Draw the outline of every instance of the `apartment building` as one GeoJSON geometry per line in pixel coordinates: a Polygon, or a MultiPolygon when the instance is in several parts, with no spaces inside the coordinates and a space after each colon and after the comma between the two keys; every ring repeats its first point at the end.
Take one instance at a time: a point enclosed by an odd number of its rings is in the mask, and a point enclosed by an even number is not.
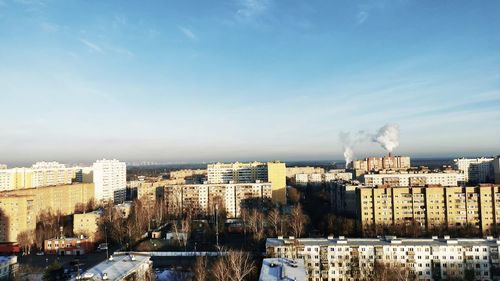
{"type": "Polygon", "coordinates": [[[325,169],[320,167],[313,167],[307,166],[305,167],[286,167],[286,177],[289,178],[294,178],[296,174],[323,174],[325,173],[325,169]]]}
{"type": "Polygon", "coordinates": [[[286,203],[286,168],[285,163],[276,161],[264,163],[258,162],[242,163],[238,162],[234,163],[221,163],[209,164],[207,167],[207,182],[210,184],[246,183],[254,183],[257,181],[271,183],[272,189],[272,196],[273,202],[284,204],[286,203]]]}
{"type": "Polygon", "coordinates": [[[460,180],[463,179],[463,174],[455,172],[432,172],[410,171],[412,172],[405,171],[401,171],[396,173],[380,172],[369,173],[362,176],[362,180],[366,185],[371,186],[385,185],[393,187],[402,186],[425,186],[430,185],[453,186],[458,186],[460,180]]]}
{"type": "Polygon", "coordinates": [[[494,170],[494,158],[488,158],[483,157],[479,158],[464,158],[454,159],[455,168],[461,171],[465,174],[465,181],[472,184],[485,183],[493,183],[495,179],[494,170]]]}
{"type": "Polygon", "coordinates": [[[97,210],[97,211],[79,214],[73,214],[73,233],[76,235],[82,235],[89,238],[91,241],[95,241],[98,237],[97,238],[98,230],[98,223],[102,216],[102,211],[97,210]]]}
{"type": "Polygon", "coordinates": [[[369,157],[362,160],[355,160],[351,163],[352,168],[355,172],[356,177],[360,176],[370,171],[389,170],[406,170],[410,168],[410,157],[406,156],[393,156],[390,154],[383,157],[369,157]]]}
{"type": "Polygon", "coordinates": [[[37,217],[42,211],[49,211],[53,213],[59,212],[64,215],[68,215],[73,213],[77,204],[85,204],[94,197],[94,188],[93,184],[73,184],[67,185],[23,189],[2,192],[0,195],[0,242],[16,242],[18,234],[24,231],[30,231],[35,229],[37,217]]]}
{"type": "Polygon", "coordinates": [[[500,156],[496,156],[493,161],[493,165],[494,173],[495,182],[496,184],[500,184],[500,156]]]}
{"type": "Polygon", "coordinates": [[[95,187],[95,192],[94,196],[97,201],[112,201],[116,203],[120,203],[125,201],[126,191],[126,164],[115,159],[111,160],[104,159],[96,161],[93,165],[93,180],[95,187]]]}
{"type": "Polygon", "coordinates": [[[406,225],[412,223],[416,223],[424,228],[429,229],[446,225],[450,227],[474,226],[484,234],[488,234],[500,224],[500,217],[496,216],[500,211],[500,185],[486,184],[474,187],[444,187],[440,186],[422,187],[380,187],[376,188],[348,183],[338,182],[330,186],[331,201],[336,205],[332,207],[336,212],[354,215],[360,222],[363,228],[369,228],[375,225],[406,225]],[[342,204],[343,199],[349,203],[342,204]]]}
{"type": "Polygon", "coordinates": [[[219,184],[178,185],[166,186],[164,191],[166,200],[172,212],[180,212],[185,213],[189,212],[200,213],[213,213],[217,205],[220,211],[225,210],[226,214],[228,218],[235,218],[240,216],[242,204],[253,199],[272,199],[272,187],[271,183],[258,183],[241,183],[219,184]]]}
{"type": "Polygon", "coordinates": [[[35,188],[39,187],[61,185],[66,184],[70,184],[76,179],[76,168],[68,168],[63,164],[56,162],[37,162],[30,168],[22,168],[0,169],[0,191],[4,191],[28,188],[35,188]]]}
{"type": "Polygon", "coordinates": [[[172,171],[168,174],[170,175],[170,179],[184,179],[189,177],[198,176],[202,176],[207,174],[207,170],[205,169],[184,169],[180,170],[172,171]]]}
{"type": "Polygon", "coordinates": [[[304,173],[297,173],[293,179],[293,183],[301,185],[313,184],[319,184],[326,183],[338,180],[343,180],[347,181],[352,179],[352,173],[346,171],[342,169],[336,170],[331,170],[326,173],[312,173],[308,174],[304,173]]]}
{"type": "Polygon", "coordinates": [[[417,239],[398,238],[393,236],[378,238],[346,238],[342,236],[338,238],[331,237],[325,238],[267,238],[266,247],[267,256],[274,258],[303,259],[308,281],[315,281],[374,280],[381,269],[381,265],[393,269],[391,273],[400,275],[402,281],[407,277],[414,277],[421,281],[446,280],[463,278],[468,274],[473,274],[475,280],[493,280],[498,276],[494,276],[500,267],[499,252],[500,240],[489,237],[485,239],[454,239],[447,237],[439,239],[438,237],[417,239]]]}

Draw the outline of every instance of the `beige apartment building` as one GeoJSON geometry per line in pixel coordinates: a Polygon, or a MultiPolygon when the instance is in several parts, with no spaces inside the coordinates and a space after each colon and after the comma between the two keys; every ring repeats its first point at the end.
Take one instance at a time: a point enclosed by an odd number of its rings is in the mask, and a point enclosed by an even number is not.
{"type": "Polygon", "coordinates": [[[60,212],[64,215],[68,215],[73,213],[77,204],[85,204],[94,197],[94,184],[72,184],[66,185],[14,190],[0,193],[0,242],[13,242],[17,240],[17,235],[23,231],[35,230],[37,216],[43,211],[60,212]]]}
{"type": "Polygon", "coordinates": [[[305,167],[286,167],[286,177],[289,178],[295,178],[295,175],[298,174],[323,174],[325,173],[325,169],[320,167],[312,167],[309,166],[305,167]]]}
{"type": "Polygon", "coordinates": [[[384,185],[393,187],[398,186],[425,186],[430,185],[453,186],[458,186],[458,182],[464,182],[464,174],[457,172],[434,172],[414,171],[406,172],[400,171],[396,173],[380,172],[366,174],[362,176],[363,182],[369,186],[375,186],[384,185]]]}
{"type": "Polygon", "coordinates": [[[89,213],[77,214],[73,214],[73,233],[77,236],[83,235],[89,238],[92,242],[99,238],[97,236],[98,232],[98,223],[102,216],[102,211],[94,211],[89,213]]]}
{"type": "Polygon", "coordinates": [[[258,162],[242,163],[238,162],[232,163],[221,163],[209,164],[207,167],[207,182],[210,184],[246,183],[254,183],[257,181],[271,183],[272,189],[272,198],[273,202],[284,204],[286,203],[286,167],[285,163],[277,161],[264,163],[258,162]]]}
{"type": "Polygon", "coordinates": [[[362,160],[354,160],[352,163],[352,168],[355,172],[355,176],[358,177],[363,175],[371,171],[390,170],[406,170],[411,168],[410,163],[410,157],[406,156],[393,156],[390,154],[383,157],[369,157],[362,160]]]}
{"type": "Polygon", "coordinates": [[[331,193],[334,210],[339,213],[345,213],[353,215],[358,218],[364,228],[376,225],[403,225],[411,223],[416,223],[426,229],[430,229],[444,225],[454,227],[470,225],[476,227],[484,234],[490,233],[493,227],[500,225],[500,210],[500,186],[491,184],[472,187],[444,187],[440,186],[418,187],[380,187],[376,188],[346,183],[337,183],[332,186],[331,193]],[[338,204],[344,200],[349,200],[350,204],[338,204]]]}
{"type": "Polygon", "coordinates": [[[171,171],[169,175],[170,175],[170,179],[184,179],[188,177],[199,176],[205,175],[207,174],[207,170],[205,169],[183,169],[181,170],[171,171]]]}
{"type": "Polygon", "coordinates": [[[241,208],[246,200],[259,199],[272,199],[272,187],[271,183],[258,183],[243,183],[221,184],[176,185],[173,185],[165,187],[165,198],[169,205],[170,212],[187,213],[191,212],[198,213],[212,214],[217,206],[221,212],[224,210],[228,218],[235,218],[241,216],[241,208]]]}
{"type": "Polygon", "coordinates": [[[60,185],[65,184],[71,184],[76,177],[77,168],[68,168],[63,164],[55,162],[37,162],[30,168],[22,168],[0,169],[0,191],[5,191],[29,188],[60,185]]]}

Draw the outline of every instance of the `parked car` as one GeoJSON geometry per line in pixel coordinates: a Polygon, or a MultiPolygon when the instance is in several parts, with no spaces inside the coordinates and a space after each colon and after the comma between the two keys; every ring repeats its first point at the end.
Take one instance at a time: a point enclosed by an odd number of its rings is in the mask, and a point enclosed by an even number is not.
{"type": "Polygon", "coordinates": [[[97,250],[100,251],[107,250],[108,248],[108,244],[106,243],[102,243],[98,245],[97,250]]]}

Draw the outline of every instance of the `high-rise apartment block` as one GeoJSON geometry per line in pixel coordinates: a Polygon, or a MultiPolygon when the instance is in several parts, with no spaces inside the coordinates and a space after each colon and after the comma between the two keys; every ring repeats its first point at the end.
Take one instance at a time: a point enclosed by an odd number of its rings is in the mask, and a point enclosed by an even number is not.
{"type": "Polygon", "coordinates": [[[405,170],[410,169],[410,157],[406,156],[393,156],[390,154],[383,157],[369,157],[362,160],[354,160],[351,165],[356,177],[361,176],[371,171],[390,170],[405,170]]]}
{"type": "Polygon", "coordinates": [[[22,168],[0,169],[0,191],[14,190],[19,189],[61,185],[66,184],[71,184],[76,176],[76,168],[68,168],[63,164],[55,162],[37,162],[30,168],[22,168]]]}
{"type": "Polygon", "coordinates": [[[95,199],[99,201],[110,201],[120,203],[125,200],[126,192],[126,164],[115,159],[113,160],[108,160],[105,159],[96,161],[93,165],[93,180],[95,187],[95,199]]]}
{"type": "Polygon", "coordinates": [[[271,199],[272,195],[272,183],[260,183],[257,179],[257,183],[200,184],[194,185],[174,185],[166,186],[164,190],[165,197],[168,203],[171,212],[186,213],[192,212],[196,213],[213,214],[216,208],[226,212],[227,217],[232,218],[240,217],[241,213],[241,207],[246,203],[252,203],[252,200],[271,199]]]}
{"type": "Polygon", "coordinates": [[[455,168],[461,171],[465,174],[465,181],[472,184],[485,183],[493,183],[495,179],[494,170],[494,158],[488,158],[483,157],[479,158],[464,158],[454,159],[455,168]]]}
{"type": "Polygon", "coordinates": [[[392,274],[397,274],[394,279],[403,280],[462,280],[467,276],[473,276],[473,280],[497,280],[500,267],[499,250],[500,240],[489,237],[485,239],[453,239],[449,237],[437,238],[406,239],[390,236],[382,238],[360,238],[328,237],[328,239],[320,238],[267,238],[266,247],[267,256],[274,258],[303,259],[308,281],[315,281],[377,280],[377,274],[380,274],[384,267],[391,269],[392,274]]]}
{"type": "Polygon", "coordinates": [[[445,187],[441,186],[429,187],[381,187],[377,188],[341,182],[336,182],[331,185],[331,192],[334,211],[355,216],[359,221],[364,229],[371,229],[375,226],[392,225],[406,225],[414,223],[428,229],[445,226],[452,227],[462,227],[467,225],[475,227],[484,234],[492,233],[495,228],[500,225],[500,216],[495,215],[500,213],[500,185],[486,184],[474,187],[445,187]],[[345,205],[341,202],[351,202],[345,205]]]}
{"type": "Polygon", "coordinates": [[[496,156],[493,161],[493,165],[494,173],[495,182],[496,184],[500,184],[500,156],[496,156]]]}
{"type": "Polygon", "coordinates": [[[263,163],[259,162],[243,163],[223,163],[209,164],[207,167],[207,180],[209,184],[245,183],[255,183],[256,181],[272,183],[272,197],[273,201],[282,204],[286,203],[286,168],[285,163],[277,161],[263,163]]]}

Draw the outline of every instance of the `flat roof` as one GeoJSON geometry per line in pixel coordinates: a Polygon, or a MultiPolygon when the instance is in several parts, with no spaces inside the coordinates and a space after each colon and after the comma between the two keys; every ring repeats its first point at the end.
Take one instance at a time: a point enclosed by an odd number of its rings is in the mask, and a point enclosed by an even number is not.
{"type": "Polygon", "coordinates": [[[297,259],[275,258],[269,258],[263,260],[259,281],[277,281],[302,280],[306,280],[306,274],[303,259],[297,259]]]}
{"type": "MultiPolygon", "coordinates": [[[[113,261],[108,260],[104,261],[89,269],[82,273],[83,280],[103,280],[102,277],[105,272],[108,276],[108,280],[119,280],[127,276],[135,271],[140,266],[146,263],[150,262],[150,256],[148,255],[134,253],[130,253],[130,255],[122,254],[117,255],[113,255],[113,261]],[[85,279],[85,275],[90,276],[85,279]],[[132,261],[132,255],[135,258],[132,261]]],[[[75,278],[71,280],[76,280],[75,278]]]]}
{"type": "Polygon", "coordinates": [[[490,237],[485,239],[481,238],[399,238],[390,236],[392,237],[370,238],[300,238],[296,239],[284,238],[268,238],[266,241],[266,247],[275,246],[293,245],[295,243],[306,246],[333,246],[337,245],[342,246],[342,245],[351,246],[388,246],[392,245],[413,246],[446,246],[450,245],[459,246],[500,246],[500,239],[490,237]]]}

